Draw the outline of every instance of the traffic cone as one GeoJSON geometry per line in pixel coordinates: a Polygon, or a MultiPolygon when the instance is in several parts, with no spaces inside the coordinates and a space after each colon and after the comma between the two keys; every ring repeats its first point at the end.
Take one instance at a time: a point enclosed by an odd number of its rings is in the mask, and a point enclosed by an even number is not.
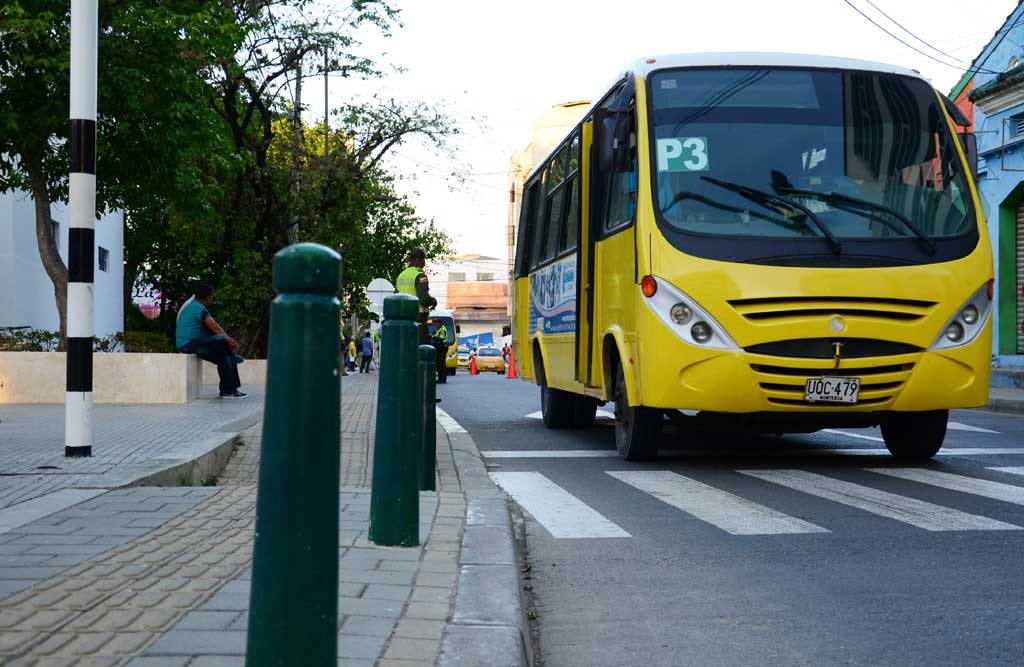
{"type": "Polygon", "coordinates": [[[514,355],[512,348],[509,348],[509,359],[508,368],[506,374],[506,379],[517,379],[518,377],[515,366],[514,355]]]}
{"type": "Polygon", "coordinates": [[[472,355],[470,360],[469,373],[471,375],[478,375],[479,373],[476,362],[476,356],[472,355]]]}

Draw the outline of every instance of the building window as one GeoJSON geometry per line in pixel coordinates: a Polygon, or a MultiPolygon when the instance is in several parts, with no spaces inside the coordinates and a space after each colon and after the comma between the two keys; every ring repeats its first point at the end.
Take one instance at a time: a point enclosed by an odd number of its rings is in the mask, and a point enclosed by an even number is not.
{"type": "Polygon", "coordinates": [[[1011,70],[1017,67],[1020,63],[1020,62],[1017,56],[1012,56],[1008,64],[1007,71],[1011,70]]]}
{"type": "Polygon", "coordinates": [[[98,264],[99,270],[106,272],[109,270],[109,254],[108,250],[102,247],[98,247],[98,264]]]}
{"type": "Polygon", "coordinates": [[[53,240],[56,247],[59,252],[60,246],[60,223],[52,219],[51,219],[50,223],[51,227],[51,232],[53,240]]]}
{"type": "Polygon", "coordinates": [[[477,277],[477,281],[495,281],[495,273],[491,272],[478,272],[477,277]]]}
{"type": "Polygon", "coordinates": [[[1009,121],[1010,127],[1009,127],[1011,138],[1018,138],[1024,135],[1024,115],[1018,115],[1010,118],[1009,121]]]}
{"type": "Polygon", "coordinates": [[[448,275],[449,282],[462,282],[466,281],[466,272],[450,272],[448,275]]]}

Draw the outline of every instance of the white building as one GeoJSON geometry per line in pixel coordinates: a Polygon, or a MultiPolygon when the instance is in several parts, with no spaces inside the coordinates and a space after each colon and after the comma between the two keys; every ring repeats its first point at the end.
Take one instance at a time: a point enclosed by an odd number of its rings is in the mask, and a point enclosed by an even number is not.
{"type": "Polygon", "coordinates": [[[460,327],[460,336],[491,332],[497,337],[501,336],[503,328],[509,324],[507,310],[509,283],[506,263],[503,259],[474,254],[455,257],[450,264],[427,267],[431,294],[437,301],[440,308],[452,311],[460,327]]]}
{"type": "MultiPolygon", "coordinates": [[[[52,283],[42,264],[37,245],[34,205],[30,194],[18,190],[0,194],[0,327],[28,327],[39,330],[56,331],[60,328],[52,283]]],[[[105,337],[122,331],[124,318],[123,295],[123,213],[118,211],[104,216],[96,222],[94,268],[94,332],[97,337],[105,337]]],[[[68,213],[66,204],[54,203],[51,208],[54,228],[57,233],[60,254],[66,265],[68,246],[68,213]]]]}

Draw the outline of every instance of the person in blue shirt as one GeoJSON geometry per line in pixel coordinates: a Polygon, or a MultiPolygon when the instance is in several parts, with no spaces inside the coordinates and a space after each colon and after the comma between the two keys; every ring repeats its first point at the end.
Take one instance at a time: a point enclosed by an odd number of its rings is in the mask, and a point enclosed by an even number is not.
{"type": "Polygon", "coordinates": [[[361,359],[359,373],[370,373],[370,364],[373,359],[374,344],[369,331],[366,331],[360,343],[361,349],[361,359]]]}
{"type": "Polygon", "coordinates": [[[179,352],[196,355],[202,359],[217,365],[219,380],[219,393],[222,398],[244,398],[247,394],[240,391],[240,381],[236,364],[243,359],[237,354],[238,342],[227,335],[223,328],[216,322],[207,309],[213,299],[213,287],[207,284],[200,284],[195,290],[194,295],[182,305],[177,314],[176,335],[176,347],[179,352]]]}

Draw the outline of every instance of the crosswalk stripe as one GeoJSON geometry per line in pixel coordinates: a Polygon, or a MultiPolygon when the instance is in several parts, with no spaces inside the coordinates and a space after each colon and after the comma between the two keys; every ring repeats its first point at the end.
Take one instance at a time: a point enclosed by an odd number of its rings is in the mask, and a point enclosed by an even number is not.
{"type": "Polygon", "coordinates": [[[521,506],[527,511],[555,538],[613,538],[630,537],[630,534],[540,473],[532,472],[490,472],[491,478],[521,506]]]}
{"type": "MultiPolygon", "coordinates": [[[[662,451],[669,456],[679,456],[713,458],[738,455],[754,455],[768,457],[869,456],[890,456],[889,450],[882,448],[808,448],[799,449],[753,449],[716,448],[700,449],[670,449],[662,451]]],[[[613,458],[619,455],[612,450],[492,450],[480,452],[484,458],[613,458]]],[[[1024,448],[1001,448],[995,447],[983,448],[945,447],[936,456],[1024,455],[1024,448]]]]}
{"type": "Polygon", "coordinates": [[[931,531],[990,530],[1019,530],[1019,527],[989,518],[970,514],[949,508],[810,472],[790,469],[786,470],[739,470],[744,474],[812,495],[931,531]]]}
{"type": "Polygon", "coordinates": [[[989,467],[988,469],[1010,474],[1020,475],[1024,475],[1024,467],[989,467]]]}
{"type": "Polygon", "coordinates": [[[696,480],[669,471],[605,471],[609,475],[697,518],[713,525],[733,535],[766,535],[812,533],[828,533],[826,529],[707,485],[696,480]]]}
{"type": "Polygon", "coordinates": [[[495,451],[481,451],[482,456],[486,458],[610,458],[619,456],[616,451],[604,450],[499,450],[495,451]]]}
{"type": "Polygon", "coordinates": [[[971,432],[993,434],[999,434],[998,431],[973,426],[953,421],[949,421],[947,424],[947,429],[971,432]]]}
{"type": "Polygon", "coordinates": [[[844,431],[832,429],[822,429],[821,432],[844,436],[852,438],[880,442],[884,442],[883,438],[875,436],[870,436],[857,433],[852,433],[844,431]]]}
{"type": "Polygon", "coordinates": [[[955,491],[984,497],[1024,506],[1024,487],[1003,483],[921,468],[868,468],[871,472],[939,487],[955,491]]]}

